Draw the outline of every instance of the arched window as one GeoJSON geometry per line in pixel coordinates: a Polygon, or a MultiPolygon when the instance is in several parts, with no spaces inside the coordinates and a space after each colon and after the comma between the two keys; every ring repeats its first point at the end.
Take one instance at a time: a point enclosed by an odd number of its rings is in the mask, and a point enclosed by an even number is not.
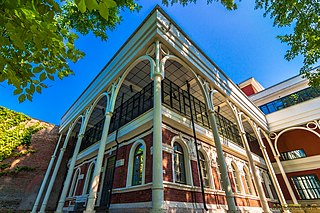
{"type": "Polygon", "coordinates": [[[93,161],[89,166],[89,168],[87,172],[85,183],[84,187],[83,194],[89,194],[90,190],[90,188],[92,184],[94,173],[95,164],[93,161]]]}
{"type": "Polygon", "coordinates": [[[199,152],[200,167],[201,169],[203,179],[203,183],[205,187],[209,187],[210,185],[208,171],[208,167],[204,156],[202,152],[199,152]]]}
{"type": "Polygon", "coordinates": [[[249,171],[245,168],[243,169],[245,176],[244,176],[246,184],[248,190],[248,194],[253,195],[254,191],[251,177],[249,171]]]}
{"type": "Polygon", "coordinates": [[[183,149],[179,143],[175,142],[174,145],[174,166],[175,178],[175,182],[179,183],[186,184],[186,179],[185,166],[184,153],[183,149]]]}
{"type": "Polygon", "coordinates": [[[134,153],[133,167],[132,178],[132,185],[141,185],[142,183],[143,170],[144,158],[144,148],[143,144],[141,144],[137,146],[134,153]]]}
{"type": "Polygon", "coordinates": [[[232,163],[231,165],[232,167],[232,179],[235,186],[235,192],[240,193],[241,191],[241,187],[240,185],[241,183],[239,179],[238,171],[235,164],[232,163]]]}
{"type": "Polygon", "coordinates": [[[80,173],[80,169],[78,168],[75,173],[73,177],[73,178],[71,186],[69,193],[69,197],[71,197],[75,196],[76,191],[78,183],[80,173]]]}

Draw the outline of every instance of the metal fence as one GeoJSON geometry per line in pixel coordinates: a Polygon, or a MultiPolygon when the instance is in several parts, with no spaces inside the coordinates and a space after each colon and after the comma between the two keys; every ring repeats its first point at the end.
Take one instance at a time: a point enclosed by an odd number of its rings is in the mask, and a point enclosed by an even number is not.
{"type": "MultiPolygon", "coordinates": [[[[153,82],[151,82],[141,90],[127,100],[120,106],[115,109],[110,123],[109,134],[141,115],[153,107],[153,82]]],[[[162,103],[182,115],[190,119],[191,118],[190,105],[187,92],[168,79],[164,79],[162,82],[162,103]]],[[[215,112],[219,134],[223,137],[240,146],[243,147],[238,130],[235,124],[217,112],[215,112]]],[[[197,98],[191,95],[191,107],[193,111],[194,121],[198,124],[206,128],[210,128],[207,112],[206,105],[197,98]]],[[[103,130],[104,118],[95,125],[95,126],[86,131],[82,143],[80,150],[81,151],[97,142],[101,139],[102,132],[103,130]]],[[[248,140],[252,141],[257,140],[249,134],[247,134],[248,140]]]]}
{"type": "MultiPolygon", "coordinates": [[[[190,119],[191,117],[190,110],[190,106],[187,92],[171,81],[165,78],[162,82],[162,102],[167,106],[173,109],[179,113],[190,119]]],[[[223,137],[240,146],[243,147],[243,146],[237,127],[229,120],[217,112],[215,112],[216,118],[219,134],[223,137]]],[[[193,113],[194,117],[194,121],[198,124],[207,128],[210,128],[207,112],[206,105],[201,101],[197,98],[191,95],[191,106],[193,113]]]]}

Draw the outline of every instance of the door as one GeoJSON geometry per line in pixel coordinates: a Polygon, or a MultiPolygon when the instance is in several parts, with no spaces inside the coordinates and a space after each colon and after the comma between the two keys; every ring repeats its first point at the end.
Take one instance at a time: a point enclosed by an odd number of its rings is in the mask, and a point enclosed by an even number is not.
{"type": "Polygon", "coordinates": [[[100,206],[103,207],[109,208],[110,204],[111,192],[113,181],[113,177],[115,161],[115,156],[114,156],[107,158],[107,162],[106,167],[104,180],[102,194],[101,199],[100,206]]]}

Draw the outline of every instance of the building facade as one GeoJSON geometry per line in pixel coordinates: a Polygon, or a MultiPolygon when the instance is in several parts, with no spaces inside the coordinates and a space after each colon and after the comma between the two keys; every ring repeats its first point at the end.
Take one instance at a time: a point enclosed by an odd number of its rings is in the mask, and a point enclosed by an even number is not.
{"type": "Polygon", "coordinates": [[[276,173],[285,197],[290,203],[306,205],[320,205],[320,148],[319,144],[320,140],[319,116],[320,110],[320,93],[319,88],[312,88],[308,86],[308,81],[300,76],[296,76],[264,90],[251,95],[250,98],[266,115],[270,132],[269,137],[270,141],[266,141],[267,147],[267,151],[276,173]]]}
{"type": "MultiPolygon", "coordinates": [[[[292,184],[282,185],[292,178],[282,179],[278,171],[286,168],[282,163],[269,145],[280,135],[283,128],[273,129],[272,123],[262,108],[259,97],[265,100],[263,91],[254,90],[250,98],[219,69],[190,39],[161,8],[156,7],[64,115],[61,120],[59,140],[33,208],[33,212],[45,212],[52,188],[57,187],[62,189],[55,211],[96,212],[183,212],[200,212],[206,210],[210,212],[257,212],[287,211],[288,193],[293,190],[292,184]],[[64,186],[56,185],[55,180],[61,168],[67,167],[64,186]],[[66,166],[60,162],[66,155],[69,159],[66,166]],[[281,164],[273,163],[277,158],[281,164]],[[275,137],[268,137],[271,132],[275,137]],[[281,207],[275,209],[275,204],[281,207]],[[288,186],[287,192],[283,187],[288,186]]],[[[313,131],[319,132],[319,123],[314,123],[318,129],[313,131]]],[[[319,134],[314,138],[319,141],[319,134]]],[[[318,174],[315,169],[312,174],[318,174]]],[[[291,150],[280,150],[286,152],[291,150]]]]}

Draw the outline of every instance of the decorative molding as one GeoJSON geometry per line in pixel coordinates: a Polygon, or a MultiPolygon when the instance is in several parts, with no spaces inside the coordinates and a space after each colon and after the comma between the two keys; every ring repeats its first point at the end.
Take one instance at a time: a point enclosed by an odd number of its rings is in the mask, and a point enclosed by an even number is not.
{"type": "MultiPolygon", "coordinates": [[[[317,156],[313,156],[302,158],[284,161],[281,161],[281,163],[286,173],[303,171],[319,169],[320,155],[315,155],[317,156]]],[[[272,163],[274,169],[276,173],[277,174],[281,174],[278,166],[276,163],[272,163]]]]}
{"type": "Polygon", "coordinates": [[[320,97],[318,97],[313,99],[294,105],[266,115],[266,117],[268,121],[270,132],[277,132],[290,127],[303,125],[311,121],[317,120],[315,121],[319,122],[320,118],[320,107],[319,109],[320,101],[320,97]]]}
{"type": "Polygon", "coordinates": [[[143,190],[150,189],[152,188],[152,183],[146,183],[148,184],[143,184],[134,186],[130,186],[123,188],[115,188],[113,189],[113,193],[117,193],[115,194],[122,193],[131,192],[143,190]]]}
{"type": "Polygon", "coordinates": [[[164,144],[163,142],[162,146],[162,150],[168,153],[173,154],[174,152],[174,151],[173,147],[167,144],[164,144]]]}

